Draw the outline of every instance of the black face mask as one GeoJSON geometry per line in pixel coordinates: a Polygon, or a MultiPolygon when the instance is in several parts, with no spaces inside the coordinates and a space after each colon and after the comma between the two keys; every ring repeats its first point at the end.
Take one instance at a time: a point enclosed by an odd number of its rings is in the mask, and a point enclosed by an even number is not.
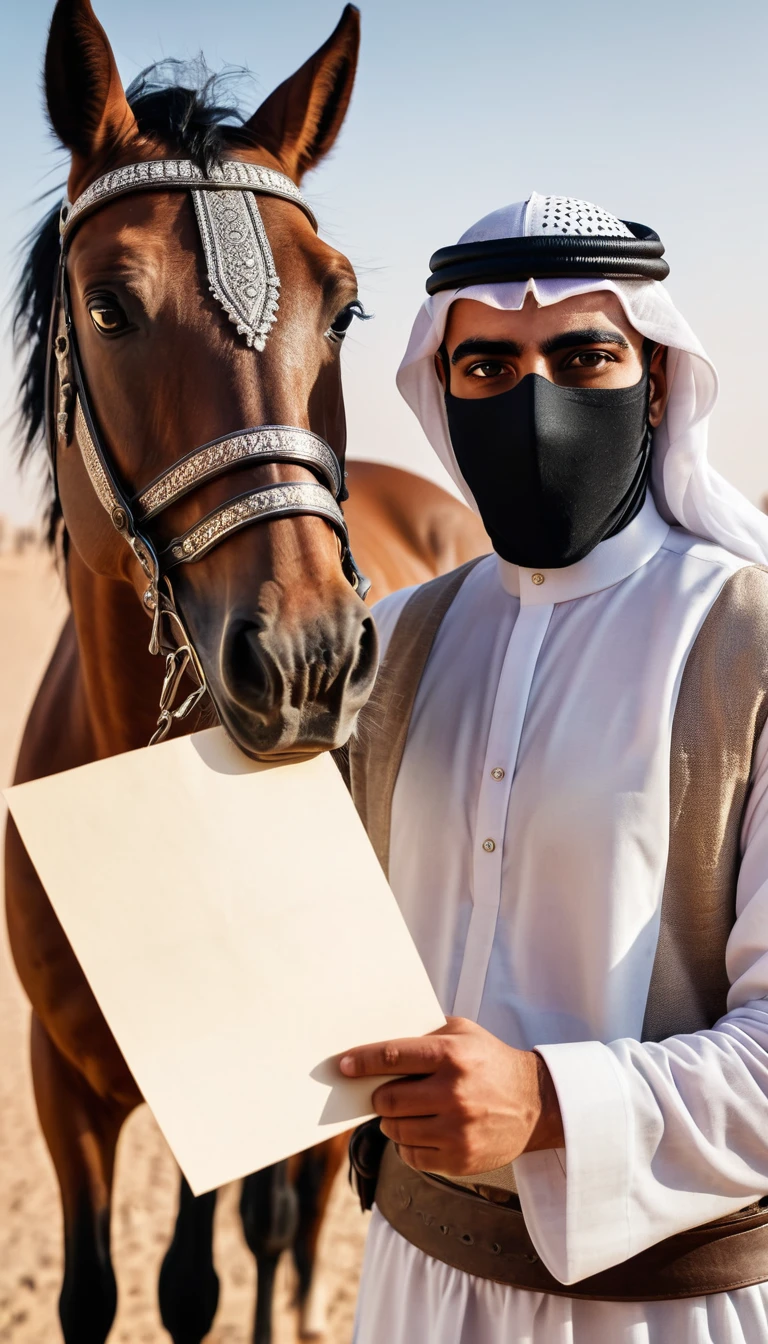
{"type": "Polygon", "coordinates": [[[446,391],[445,401],[450,435],[459,468],[473,494],[495,550],[504,559],[527,568],[562,568],[583,559],[599,542],[621,531],[639,513],[645,498],[650,469],[649,382],[647,360],[639,383],[612,391],[561,387],[536,374],[528,374],[511,390],[489,398],[463,400],[446,391]]]}

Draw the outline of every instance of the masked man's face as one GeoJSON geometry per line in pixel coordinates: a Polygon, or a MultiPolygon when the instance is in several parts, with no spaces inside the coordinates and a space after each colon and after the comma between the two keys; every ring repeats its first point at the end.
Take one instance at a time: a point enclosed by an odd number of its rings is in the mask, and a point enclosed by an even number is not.
{"type": "Polygon", "coordinates": [[[444,391],[446,420],[457,464],[473,496],[496,551],[507,561],[535,569],[566,567],[583,559],[598,545],[624,529],[642,509],[650,480],[652,432],[662,419],[666,403],[665,348],[651,346],[629,325],[617,296],[602,290],[540,308],[531,294],[520,311],[504,311],[464,298],[452,304],[444,343],[434,364],[444,391]]]}
{"type": "MultiPolygon", "coordinates": [[[[643,374],[643,337],[632,328],[616,295],[606,291],[578,296],[541,308],[530,293],[520,311],[503,311],[469,299],[457,299],[450,308],[445,343],[450,369],[450,393],[461,399],[493,397],[516,386],[525,375],[534,373],[560,386],[590,389],[612,389],[635,385],[643,374]]],[[[650,391],[648,420],[654,428],[661,420],[666,402],[665,347],[655,347],[650,361],[649,374],[650,391]]],[[[444,387],[446,375],[442,356],[436,356],[436,371],[444,387]]]]}

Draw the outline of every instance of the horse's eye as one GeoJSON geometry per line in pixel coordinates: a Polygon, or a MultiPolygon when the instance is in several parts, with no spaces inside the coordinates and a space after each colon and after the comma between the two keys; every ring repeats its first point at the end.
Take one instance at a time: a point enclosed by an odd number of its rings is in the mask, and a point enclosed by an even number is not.
{"type": "Polygon", "coordinates": [[[363,320],[367,319],[370,315],[366,313],[360,300],[356,300],[344,307],[333,321],[326,334],[331,340],[337,343],[343,341],[355,317],[359,317],[363,320]]]}
{"type": "Polygon", "coordinates": [[[110,336],[118,334],[127,329],[129,325],[127,316],[115,299],[95,298],[89,302],[89,312],[94,326],[99,333],[110,336]]]}

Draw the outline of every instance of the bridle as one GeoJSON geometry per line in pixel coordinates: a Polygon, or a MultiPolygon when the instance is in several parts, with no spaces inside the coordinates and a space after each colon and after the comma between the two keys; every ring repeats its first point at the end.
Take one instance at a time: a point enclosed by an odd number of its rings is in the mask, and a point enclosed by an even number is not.
{"type": "Polygon", "coordinates": [[[58,443],[76,441],[95,494],[119,535],[130,546],[149,583],[142,599],[152,619],[149,653],[167,655],[157,726],[150,744],[164,739],[174,719],[184,719],[208,691],[204,670],[176,604],[170,574],[178,566],[195,562],[240,529],[258,522],[299,515],[315,515],[328,521],[340,540],[342,571],[362,598],[371,586],[355,566],[341,504],[346,497],[344,465],[324,440],[306,428],[278,425],[250,427],[197,447],[135,494],[125,488],[100,436],[83,373],[71,312],[66,262],[69,244],[78,225],[98,208],[120,196],[144,190],[186,190],[192,197],[208,268],[210,288],[249,345],[261,351],[277,318],[279,282],[255,195],[271,195],[297,204],[317,230],[316,218],[294,183],[278,171],[243,161],[227,160],[205,175],[193,162],[182,160],[157,160],[121,167],[95,180],[73,203],[63,202],[60,219],[61,247],[52,313],[47,364],[46,433],[55,487],[58,443]],[[168,508],[201,484],[245,463],[295,463],[312,471],[318,480],[280,482],[235,496],[160,550],[153,541],[151,524],[168,508]],[[197,683],[178,708],[173,707],[185,672],[197,683]],[[54,415],[54,386],[58,385],[58,404],[54,415]]]}

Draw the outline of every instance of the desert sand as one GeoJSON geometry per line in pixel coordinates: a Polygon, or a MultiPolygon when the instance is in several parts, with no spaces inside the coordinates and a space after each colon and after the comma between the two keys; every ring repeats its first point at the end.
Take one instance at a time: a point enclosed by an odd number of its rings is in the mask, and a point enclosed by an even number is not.
{"type": "MultiPolygon", "coordinates": [[[[62,1265],[60,1209],[55,1177],[36,1119],[27,1054],[28,1007],[9,958],[4,919],[0,941],[0,1340],[22,1344],[53,1344],[61,1339],[56,1308],[62,1265]]],[[[109,1340],[135,1344],[158,1344],[169,1339],[160,1322],[156,1302],[156,1277],[174,1222],[178,1172],[148,1109],[143,1107],[132,1116],[121,1138],[113,1216],[113,1251],[119,1291],[119,1312],[109,1340]]],[[[23,723],[66,612],[66,601],[50,557],[34,547],[21,555],[0,555],[0,785],[10,782],[23,723]]],[[[255,1268],[239,1227],[236,1187],[228,1187],[219,1196],[214,1254],[221,1281],[220,1308],[209,1340],[214,1344],[250,1344],[255,1296],[255,1268]]],[[[347,1344],[351,1337],[354,1303],[366,1223],[352,1197],[342,1171],[336,1185],[320,1248],[329,1290],[329,1344],[347,1344]]],[[[291,1344],[297,1337],[297,1315],[292,1305],[294,1284],[291,1264],[284,1256],[278,1279],[275,1344],[291,1344]]]]}

